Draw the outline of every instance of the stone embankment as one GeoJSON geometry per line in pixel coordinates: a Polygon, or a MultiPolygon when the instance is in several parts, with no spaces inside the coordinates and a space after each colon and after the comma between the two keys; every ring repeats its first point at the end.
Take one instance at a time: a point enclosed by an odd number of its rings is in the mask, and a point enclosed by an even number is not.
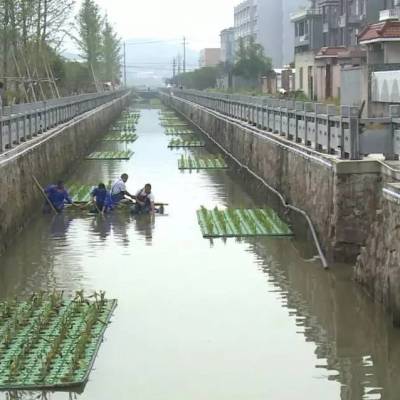
{"type": "Polygon", "coordinates": [[[0,255],[13,240],[17,240],[17,235],[38,209],[42,201],[41,195],[33,181],[32,176],[36,176],[43,184],[66,177],[73,166],[86,155],[89,149],[98,138],[129,103],[129,94],[125,96],[99,107],[76,118],[63,125],[59,126],[48,132],[0,156],[0,255]]]}
{"type": "Polygon", "coordinates": [[[375,212],[375,219],[369,229],[369,234],[365,244],[362,248],[356,263],[355,272],[355,279],[367,289],[368,293],[378,301],[384,304],[391,314],[393,321],[396,326],[400,326],[400,184],[393,181],[393,168],[382,167],[383,181],[390,181],[387,183],[383,183],[379,204],[375,212]]]}
{"type": "Polygon", "coordinates": [[[279,135],[258,129],[242,121],[231,119],[180,98],[162,95],[163,101],[177,110],[203,130],[224,149],[284,196],[287,202],[303,210],[311,217],[327,255],[331,261],[347,261],[354,262],[366,240],[369,228],[374,219],[376,206],[379,198],[380,166],[374,161],[341,161],[331,156],[322,154],[289,141],[279,135]]]}

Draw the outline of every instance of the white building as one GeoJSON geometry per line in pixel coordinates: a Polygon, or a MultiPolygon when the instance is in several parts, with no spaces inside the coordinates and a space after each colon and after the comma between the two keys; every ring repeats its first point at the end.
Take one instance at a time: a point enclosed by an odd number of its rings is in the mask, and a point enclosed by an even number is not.
{"type": "Polygon", "coordinates": [[[223,64],[228,63],[233,64],[235,60],[235,31],[233,27],[221,30],[220,37],[221,49],[220,60],[223,64]]]}
{"type": "Polygon", "coordinates": [[[255,41],[263,46],[265,55],[272,59],[273,66],[278,68],[290,63],[294,60],[294,29],[290,19],[290,14],[295,11],[301,6],[306,4],[308,0],[245,0],[234,8],[234,18],[235,38],[236,44],[241,37],[245,40],[252,36],[254,37],[255,41]]]}

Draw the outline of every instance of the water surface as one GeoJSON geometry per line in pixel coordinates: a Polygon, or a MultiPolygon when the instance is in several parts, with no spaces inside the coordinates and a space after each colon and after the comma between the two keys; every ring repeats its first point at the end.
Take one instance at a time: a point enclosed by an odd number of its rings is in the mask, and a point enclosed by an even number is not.
{"type": "MultiPolygon", "coordinates": [[[[243,179],[232,170],[226,171],[180,173],[176,163],[182,153],[217,152],[212,146],[202,150],[168,150],[168,139],[158,121],[158,110],[144,108],[137,132],[140,138],[133,144],[99,143],[96,149],[131,149],[136,153],[130,161],[83,161],[67,180],[93,184],[114,179],[126,171],[130,176],[128,186],[132,193],[150,181],[157,200],[170,203],[167,216],[134,218],[121,214],[100,218],[68,213],[58,216],[40,216],[16,239],[15,244],[0,260],[0,297],[26,296],[40,289],[61,289],[71,294],[83,287],[87,293],[96,290],[104,290],[119,302],[88,383],[81,394],[61,393],[44,393],[45,398],[52,399],[129,400],[287,400],[300,399],[315,400],[398,399],[400,395],[400,332],[392,328],[389,320],[379,306],[374,305],[352,281],[350,267],[338,265],[326,272],[317,263],[304,260],[310,249],[304,249],[305,238],[287,239],[264,238],[247,240],[203,240],[194,212],[201,206],[251,207],[264,204],[245,188],[243,179]]],[[[37,398],[40,393],[17,393],[24,399],[37,398]]],[[[10,398],[10,393],[2,393],[0,398],[10,398]]]]}

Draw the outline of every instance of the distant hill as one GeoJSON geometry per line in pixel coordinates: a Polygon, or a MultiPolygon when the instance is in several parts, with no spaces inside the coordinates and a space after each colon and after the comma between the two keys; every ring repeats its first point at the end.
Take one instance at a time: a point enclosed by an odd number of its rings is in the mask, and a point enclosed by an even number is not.
{"type": "MultiPolygon", "coordinates": [[[[183,51],[182,45],[179,43],[170,42],[155,38],[147,39],[133,39],[127,40],[126,50],[127,78],[128,84],[139,85],[146,85],[152,87],[160,86],[164,83],[164,79],[172,76],[172,61],[179,53],[182,57],[183,51]]],[[[187,70],[191,70],[198,67],[199,52],[187,48],[186,54],[187,60],[187,70]]]]}

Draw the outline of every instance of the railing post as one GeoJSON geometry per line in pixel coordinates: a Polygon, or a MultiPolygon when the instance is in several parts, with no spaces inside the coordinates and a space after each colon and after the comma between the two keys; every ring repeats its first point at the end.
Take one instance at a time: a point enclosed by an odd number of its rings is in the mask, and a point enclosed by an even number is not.
{"type": "Polygon", "coordinates": [[[350,125],[349,123],[351,142],[351,149],[350,158],[353,160],[359,160],[360,158],[360,142],[359,131],[360,131],[359,127],[360,123],[359,114],[359,108],[357,107],[350,107],[350,125]]]}

